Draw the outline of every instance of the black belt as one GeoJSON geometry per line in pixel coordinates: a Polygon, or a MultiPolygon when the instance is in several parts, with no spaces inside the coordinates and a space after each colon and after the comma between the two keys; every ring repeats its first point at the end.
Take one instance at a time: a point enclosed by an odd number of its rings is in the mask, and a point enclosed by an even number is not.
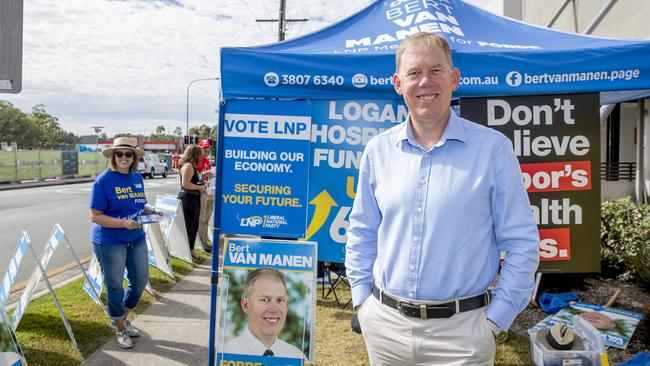
{"type": "Polygon", "coordinates": [[[478,309],[486,305],[490,302],[490,295],[486,292],[472,297],[440,304],[419,304],[401,300],[381,290],[375,286],[373,286],[372,294],[383,304],[399,311],[402,315],[410,317],[423,319],[440,318],[448,318],[457,313],[478,309]]]}

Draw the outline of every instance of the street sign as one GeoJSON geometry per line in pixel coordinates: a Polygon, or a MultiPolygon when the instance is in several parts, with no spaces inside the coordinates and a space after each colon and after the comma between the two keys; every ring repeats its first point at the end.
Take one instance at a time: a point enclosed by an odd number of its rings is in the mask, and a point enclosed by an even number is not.
{"type": "Polygon", "coordinates": [[[10,1],[0,1],[0,93],[19,93],[22,88],[22,49],[23,27],[23,0],[14,0],[10,1]]]}

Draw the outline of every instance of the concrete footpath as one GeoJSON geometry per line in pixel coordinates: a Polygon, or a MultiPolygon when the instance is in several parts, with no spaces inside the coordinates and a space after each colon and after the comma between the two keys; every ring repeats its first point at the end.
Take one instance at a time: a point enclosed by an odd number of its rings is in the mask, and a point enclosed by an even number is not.
{"type": "Polygon", "coordinates": [[[135,346],[131,349],[120,349],[114,337],[86,359],[83,365],[135,365],[139,366],[198,365],[208,365],[208,349],[210,302],[210,257],[180,281],[160,299],[141,314],[131,323],[140,330],[141,336],[133,339],[135,346]]]}

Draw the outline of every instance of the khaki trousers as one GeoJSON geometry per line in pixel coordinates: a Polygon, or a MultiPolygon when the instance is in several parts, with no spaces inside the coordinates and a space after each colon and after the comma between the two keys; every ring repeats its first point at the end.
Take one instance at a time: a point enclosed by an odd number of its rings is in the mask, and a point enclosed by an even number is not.
{"type": "Polygon", "coordinates": [[[493,366],[496,347],[495,340],[487,322],[483,308],[457,314],[449,318],[443,318],[422,320],[401,315],[398,311],[380,303],[374,296],[370,295],[359,310],[358,316],[369,356],[372,366],[427,365],[482,365],[493,366]]]}
{"type": "Polygon", "coordinates": [[[206,194],[201,194],[201,205],[199,221],[198,234],[202,244],[205,247],[212,239],[210,235],[211,231],[209,229],[211,225],[210,220],[213,210],[214,198],[214,194],[210,195],[206,194]]]}

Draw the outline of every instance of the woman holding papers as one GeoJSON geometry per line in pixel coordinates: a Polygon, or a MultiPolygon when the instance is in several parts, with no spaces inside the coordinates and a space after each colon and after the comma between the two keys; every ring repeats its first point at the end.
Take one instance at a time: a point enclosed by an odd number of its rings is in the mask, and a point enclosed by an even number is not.
{"type": "Polygon", "coordinates": [[[136,337],[140,334],[126,319],[129,311],[135,308],[148,281],[148,253],[144,230],[139,222],[139,217],[144,214],[157,214],[150,205],[145,206],[146,202],[143,179],[138,172],[138,158],[143,156],[144,152],[137,147],[137,139],[133,137],[121,137],[115,139],[112,146],[103,150],[103,155],[109,160],[109,168],[98,176],[93,184],[90,203],[92,225],[91,236],[94,252],[98,259],[106,287],[109,317],[117,330],[117,343],[122,348],[133,348],[131,337],[136,337]],[[122,284],[126,269],[128,283],[125,291],[122,284]]]}
{"type": "Polygon", "coordinates": [[[202,181],[198,168],[202,153],[201,148],[195,144],[191,144],[186,147],[180,162],[181,166],[180,172],[181,188],[177,198],[181,201],[189,245],[193,259],[199,259],[198,254],[194,251],[194,247],[199,225],[201,202],[201,194],[206,194],[206,189],[202,181]]]}

